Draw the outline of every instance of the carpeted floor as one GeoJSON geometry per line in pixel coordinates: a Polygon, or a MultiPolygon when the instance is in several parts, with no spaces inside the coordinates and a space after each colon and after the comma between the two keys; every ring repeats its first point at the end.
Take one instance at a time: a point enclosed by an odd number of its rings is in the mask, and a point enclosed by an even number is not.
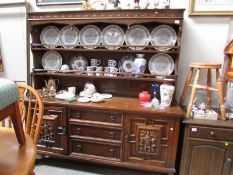
{"type": "Polygon", "coordinates": [[[88,164],[76,161],[71,161],[59,159],[47,158],[44,158],[37,160],[36,166],[34,172],[38,175],[163,175],[161,174],[153,173],[138,171],[130,169],[126,169],[108,166],[93,164],[88,164]]]}

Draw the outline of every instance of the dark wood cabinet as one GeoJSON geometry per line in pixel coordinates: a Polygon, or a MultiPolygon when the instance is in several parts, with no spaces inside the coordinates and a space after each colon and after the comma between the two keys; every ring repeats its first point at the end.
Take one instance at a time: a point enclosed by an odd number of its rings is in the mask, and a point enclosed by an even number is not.
{"type": "Polygon", "coordinates": [[[130,168],[173,175],[176,171],[175,164],[180,122],[183,116],[183,112],[179,106],[175,104],[175,100],[172,106],[164,109],[144,108],[140,105],[138,98],[138,94],[143,91],[148,91],[152,94],[152,83],[162,84],[168,82],[176,86],[176,81],[178,74],[178,68],[181,40],[183,17],[184,9],[158,9],[154,10],[110,10],[88,11],[60,12],[36,12],[28,13],[28,19],[29,29],[31,36],[31,46],[33,67],[32,70],[32,84],[37,89],[42,89],[45,85],[45,80],[52,78],[58,80],[58,90],[63,90],[75,85],[77,93],[83,90],[85,83],[90,82],[94,84],[98,92],[103,93],[111,93],[114,98],[108,99],[101,103],[83,103],[75,102],[71,103],[53,98],[44,98],[45,110],[40,139],[38,145],[38,149],[41,154],[70,159],[87,161],[97,163],[130,168]],[[153,46],[149,44],[139,51],[137,46],[122,45],[110,50],[101,44],[90,49],[85,48],[82,44],[78,44],[73,48],[69,49],[60,44],[53,48],[45,47],[40,41],[40,34],[45,27],[54,26],[60,30],[66,26],[74,26],[80,30],[85,26],[90,24],[95,25],[102,31],[107,25],[117,25],[121,27],[125,33],[133,25],[141,25],[150,31],[161,25],[167,25],[173,29],[177,36],[176,42],[171,46],[153,46]],[[73,56],[78,55],[85,55],[89,66],[91,59],[100,59],[103,67],[108,66],[108,59],[114,59],[117,63],[117,67],[121,60],[126,56],[132,56],[136,58],[136,54],[143,54],[148,65],[150,58],[157,54],[168,54],[170,59],[174,62],[174,68],[170,75],[166,75],[162,77],[155,74],[151,74],[147,65],[145,73],[138,75],[126,72],[108,73],[112,76],[105,76],[103,71],[99,77],[94,73],[91,74],[85,70],[80,72],[76,70],[67,71],[55,70],[47,70],[43,69],[42,57],[48,51],[58,51],[62,58],[62,64],[69,64],[73,56]]]}
{"type": "Polygon", "coordinates": [[[43,119],[41,127],[41,132],[40,137],[38,143],[38,149],[41,151],[52,152],[62,154],[67,154],[67,130],[66,109],[65,107],[49,106],[45,106],[43,119]]]}
{"type": "Polygon", "coordinates": [[[233,160],[233,136],[232,134],[233,130],[233,126],[231,121],[223,121],[219,122],[220,121],[208,121],[210,122],[202,121],[188,120],[184,122],[186,123],[185,133],[184,148],[182,154],[182,159],[181,170],[180,175],[205,175],[209,174],[214,175],[231,175],[233,160]],[[226,122],[229,124],[226,126],[226,122]]]}

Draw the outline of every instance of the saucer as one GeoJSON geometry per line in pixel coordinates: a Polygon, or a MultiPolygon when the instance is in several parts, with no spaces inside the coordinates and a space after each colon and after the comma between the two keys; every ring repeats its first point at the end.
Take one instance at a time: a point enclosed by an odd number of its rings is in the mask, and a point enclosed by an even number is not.
{"type": "Polygon", "coordinates": [[[112,98],[112,94],[103,93],[102,95],[101,93],[102,98],[107,99],[108,99],[112,98]]]}
{"type": "Polygon", "coordinates": [[[87,97],[81,97],[77,99],[77,101],[82,103],[86,103],[91,101],[91,99],[87,97]]]}
{"type": "Polygon", "coordinates": [[[91,100],[92,102],[97,103],[104,101],[103,100],[103,98],[93,98],[92,96],[91,100]]]}

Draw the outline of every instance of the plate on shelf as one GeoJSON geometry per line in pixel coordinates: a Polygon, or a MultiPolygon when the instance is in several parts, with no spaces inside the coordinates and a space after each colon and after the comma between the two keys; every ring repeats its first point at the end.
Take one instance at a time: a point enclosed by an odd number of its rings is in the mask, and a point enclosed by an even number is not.
{"type": "Polygon", "coordinates": [[[86,58],[84,56],[80,55],[75,55],[77,56],[73,56],[70,62],[70,66],[73,70],[84,71],[86,68],[88,64],[88,62],[86,58]]]}
{"type": "Polygon", "coordinates": [[[99,28],[97,26],[93,25],[88,25],[84,27],[80,32],[79,38],[80,42],[81,45],[85,48],[89,49],[93,49],[97,47],[99,44],[100,46],[101,40],[101,32],[99,28]]]}
{"type": "Polygon", "coordinates": [[[103,97],[101,98],[108,99],[112,98],[112,94],[104,93],[100,95],[103,97]]]}
{"type": "Polygon", "coordinates": [[[91,101],[91,99],[87,97],[80,97],[80,99],[79,97],[77,101],[82,103],[86,103],[91,101]]]}
{"type": "MultiPolygon", "coordinates": [[[[167,25],[161,25],[153,29],[153,31],[151,33],[151,42],[152,46],[174,46],[176,44],[177,38],[176,31],[171,27],[167,25]]],[[[155,47],[155,49],[162,51],[170,50],[172,48],[168,47],[155,47]]]]}
{"type": "Polygon", "coordinates": [[[125,56],[121,58],[118,64],[119,71],[122,72],[133,72],[134,70],[134,60],[133,56],[125,56]]]}
{"type": "MultiPolygon", "coordinates": [[[[150,38],[150,34],[149,30],[145,27],[141,25],[135,25],[133,26],[132,26],[127,30],[125,38],[125,41],[127,45],[135,46],[138,45],[147,46],[149,44],[150,38]]],[[[142,50],[146,47],[130,47],[130,49],[135,50],[135,49],[138,50],[142,50]]]]}
{"type": "Polygon", "coordinates": [[[63,92],[65,93],[56,94],[55,97],[56,98],[58,99],[63,100],[74,97],[75,95],[68,92],[63,92]]]}
{"type": "Polygon", "coordinates": [[[101,36],[102,42],[103,45],[107,45],[104,47],[110,50],[118,49],[119,47],[120,46],[116,47],[115,46],[119,45],[123,45],[124,41],[124,32],[122,28],[116,25],[110,25],[106,27],[105,27],[103,31],[102,32],[101,36]]]}
{"type": "Polygon", "coordinates": [[[48,51],[43,55],[42,60],[42,65],[44,69],[49,70],[59,70],[61,68],[62,64],[62,58],[60,54],[58,52],[54,51],[48,51]]]}
{"type": "Polygon", "coordinates": [[[66,26],[61,29],[60,34],[59,41],[63,48],[66,48],[71,49],[75,47],[79,42],[79,30],[74,26],[66,26]]]}
{"type": "Polygon", "coordinates": [[[59,32],[60,32],[58,28],[54,26],[49,26],[45,28],[44,28],[41,33],[40,36],[40,40],[42,45],[47,48],[53,48],[57,47],[57,46],[59,43],[59,32]]]}
{"type": "Polygon", "coordinates": [[[174,63],[173,59],[170,55],[162,53],[158,53],[160,54],[157,54],[151,57],[150,61],[149,59],[149,65],[148,63],[149,70],[151,74],[163,75],[164,76],[169,75],[173,72],[174,68],[174,63]]]}

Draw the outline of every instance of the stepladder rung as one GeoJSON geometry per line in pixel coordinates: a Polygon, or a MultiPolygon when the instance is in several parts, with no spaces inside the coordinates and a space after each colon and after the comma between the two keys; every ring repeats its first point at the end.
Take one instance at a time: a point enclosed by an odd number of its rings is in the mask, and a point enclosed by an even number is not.
{"type": "Polygon", "coordinates": [[[217,91],[215,92],[219,91],[215,88],[202,85],[196,84],[198,85],[189,84],[189,87],[194,87],[198,90],[209,91],[217,91]]]}

